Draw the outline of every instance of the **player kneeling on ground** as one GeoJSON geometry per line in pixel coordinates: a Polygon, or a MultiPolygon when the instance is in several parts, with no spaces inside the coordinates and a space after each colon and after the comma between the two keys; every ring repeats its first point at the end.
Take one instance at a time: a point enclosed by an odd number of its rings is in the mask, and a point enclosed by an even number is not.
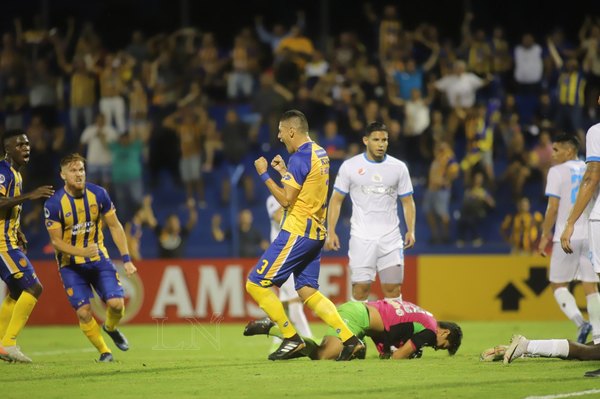
{"type": "MultiPolygon", "coordinates": [[[[458,325],[452,322],[436,321],[432,314],[409,302],[391,299],[369,302],[347,302],[338,307],[339,314],[346,322],[353,333],[361,339],[365,336],[371,337],[378,351],[380,358],[407,359],[421,356],[423,347],[428,346],[438,349],[445,349],[453,356],[461,345],[462,331],[458,325]]],[[[307,346],[298,353],[297,357],[307,356],[314,360],[337,359],[343,347],[342,342],[338,335],[331,327],[326,332],[320,345],[308,338],[303,338],[307,346]]],[[[265,318],[260,320],[249,322],[244,331],[244,335],[278,335],[279,331],[271,320],[265,318]]],[[[365,357],[365,350],[355,356],[360,359],[365,357]]]]}

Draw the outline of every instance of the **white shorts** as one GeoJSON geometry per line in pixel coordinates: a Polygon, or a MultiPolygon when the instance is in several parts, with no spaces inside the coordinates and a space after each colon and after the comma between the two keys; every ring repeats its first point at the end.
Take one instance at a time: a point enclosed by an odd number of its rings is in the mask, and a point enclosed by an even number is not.
{"type": "Polygon", "coordinates": [[[552,252],[550,265],[549,280],[554,283],[566,283],[574,280],[586,282],[599,282],[600,280],[593,267],[590,258],[590,252],[587,240],[576,240],[571,242],[571,246],[573,250],[573,254],[567,254],[562,250],[560,242],[554,242],[552,252]]]}
{"type": "Polygon", "coordinates": [[[593,268],[596,273],[600,273],[600,221],[596,220],[590,220],[588,223],[588,228],[589,234],[588,238],[589,246],[593,268]]]}
{"type": "Polygon", "coordinates": [[[396,230],[376,240],[369,240],[352,236],[350,237],[349,246],[349,265],[351,272],[351,282],[354,283],[360,282],[375,281],[376,274],[387,268],[404,264],[403,247],[403,241],[398,228],[396,230]]]}
{"type": "Polygon", "coordinates": [[[289,301],[300,297],[295,289],[295,281],[292,273],[289,277],[279,289],[279,297],[280,301],[284,302],[289,301]]]}

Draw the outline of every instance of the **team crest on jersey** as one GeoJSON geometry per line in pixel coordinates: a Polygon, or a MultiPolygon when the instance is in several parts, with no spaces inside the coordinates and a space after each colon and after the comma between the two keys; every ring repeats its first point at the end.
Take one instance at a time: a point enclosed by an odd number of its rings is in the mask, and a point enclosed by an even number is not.
{"type": "Polygon", "coordinates": [[[91,204],[90,207],[90,212],[93,217],[96,217],[98,213],[98,208],[97,204],[91,204]]]}
{"type": "Polygon", "coordinates": [[[358,173],[359,175],[363,175],[367,172],[366,171],[365,169],[361,167],[361,168],[358,169],[358,173]]]}
{"type": "Polygon", "coordinates": [[[22,267],[26,267],[27,265],[27,260],[23,258],[20,258],[19,261],[19,265],[22,267]]]}
{"type": "Polygon", "coordinates": [[[67,288],[66,291],[67,295],[71,297],[72,295],[73,297],[74,292],[72,288],[67,288]]]}
{"type": "Polygon", "coordinates": [[[382,180],[382,176],[378,174],[374,174],[372,177],[372,180],[377,183],[381,183],[383,179],[382,180]]]}

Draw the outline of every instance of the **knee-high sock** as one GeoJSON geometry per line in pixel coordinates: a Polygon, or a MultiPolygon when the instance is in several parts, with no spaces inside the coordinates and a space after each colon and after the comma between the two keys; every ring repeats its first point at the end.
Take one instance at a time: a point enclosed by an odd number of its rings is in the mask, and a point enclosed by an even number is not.
{"type": "Polygon", "coordinates": [[[304,337],[312,337],[312,333],[303,308],[303,304],[300,302],[289,302],[288,306],[289,318],[294,325],[300,335],[304,337]]]}
{"type": "Polygon", "coordinates": [[[98,349],[99,353],[112,352],[107,346],[101,334],[100,326],[99,326],[93,317],[90,322],[87,323],[79,322],[80,328],[94,347],[98,349]]]}
{"type": "Polygon", "coordinates": [[[552,357],[567,358],[569,353],[569,342],[565,339],[552,339],[548,340],[530,340],[527,347],[527,353],[544,357],[552,357]]]}
{"type": "Polygon", "coordinates": [[[9,323],[12,316],[14,307],[17,301],[7,295],[0,306],[0,343],[4,336],[9,323]]]}
{"type": "Polygon", "coordinates": [[[106,317],[105,326],[108,331],[114,331],[116,328],[119,322],[125,314],[125,309],[123,306],[120,310],[116,310],[108,306],[106,312],[106,317]]]}
{"type": "Polygon", "coordinates": [[[566,287],[558,287],[554,292],[554,296],[560,308],[567,317],[571,320],[579,327],[585,322],[573,296],[566,287]]]}
{"type": "Polygon", "coordinates": [[[284,338],[290,338],[297,334],[296,330],[286,315],[283,305],[273,291],[267,288],[262,287],[247,280],[246,286],[246,290],[269,317],[273,321],[277,324],[284,338]]]}
{"type": "Polygon", "coordinates": [[[11,346],[16,345],[16,338],[25,325],[37,302],[37,299],[27,291],[23,291],[14,305],[14,307],[11,318],[6,329],[6,331],[2,339],[2,346],[11,346]]]}
{"type": "Polygon", "coordinates": [[[595,344],[600,343],[600,294],[596,292],[597,293],[590,294],[586,296],[589,322],[591,323],[592,327],[592,336],[595,344]]]}
{"type": "Polygon", "coordinates": [[[340,316],[334,304],[327,298],[317,291],[306,300],[305,304],[316,313],[319,318],[321,318],[324,322],[337,331],[339,331],[339,335],[343,342],[354,336],[354,335],[347,326],[340,316]]]}

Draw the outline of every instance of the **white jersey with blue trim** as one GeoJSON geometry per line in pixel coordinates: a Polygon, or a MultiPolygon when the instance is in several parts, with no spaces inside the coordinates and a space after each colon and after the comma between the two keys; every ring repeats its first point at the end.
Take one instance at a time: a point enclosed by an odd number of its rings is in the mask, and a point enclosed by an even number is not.
{"type": "Polygon", "coordinates": [[[273,242],[281,230],[281,226],[279,222],[275,221],[274,216],[277,211],[282,207],[273,195],[270,195],[266,201],[266,208],[269,216],[270,222],[270,242],[273,242]]]}
{"type": "Polygon", "coordinates": [[[398,159],[387,154],[381,162],[370,161],[364,152],[347,160],[342,163],[335,181],[334,189],[344,195],[349,194],[352,202],[351,235],[360,238],[371,240],[375,240],[399,228],[398,206],[398,197],[413,195],[413,188],[409,172],[406,164],[398,159]]]}
{"type": "MultiPolygon", "coordinates": [[[[586,163],[591,162],[600,162],[600,122],[590,127],[587,132],[586,137],[586,163]]],[[[591,213],[589,217],[590,220],[600,220],[600,200],[598,194],[599,193],[595,193],[595,203],[591,213]]]]}
{"type": "MultiPolygon", "coordinates": [[[[545,196],[558,198],[559,202],[553,242],[559,242],[567,220],[569,213],[575,202],[586,166],[584,162],[580,160],[570,160],[563,163],[551,167],[548,173],[547,181],[545,191],[545,196]]],[[[588,238],[588,230],[587,223],[591,208],[591,203],[575,224],[572,240],[583,240],[588,238]]]]}

